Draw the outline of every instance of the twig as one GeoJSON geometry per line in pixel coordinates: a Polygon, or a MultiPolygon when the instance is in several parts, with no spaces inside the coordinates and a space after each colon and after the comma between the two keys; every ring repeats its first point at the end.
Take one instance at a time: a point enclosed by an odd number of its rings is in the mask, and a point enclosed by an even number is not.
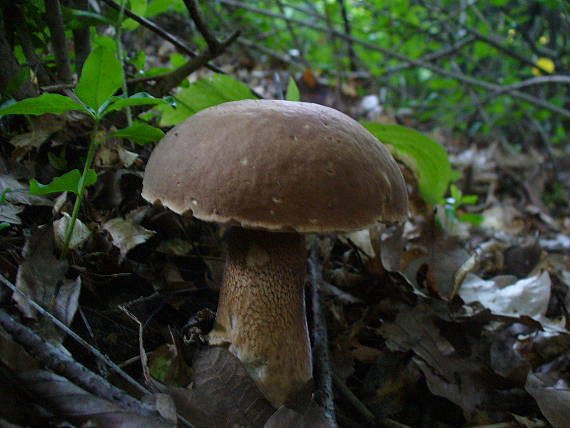
{"type": "MultiPolygon", "coordinates": [[[[420,60],[425,61],[433,61],[446,56],[450,55],[459,50],[465,46],[473,42],[476,39],[473,37],[464,37],[452,45],[433,52],[427,54],[421,57],[420,60]]],[[[413,65],[408,63],[404,63],[396,66],[385,69],[382,73],[382,76],[397,73],[403,70],[413,67],[413,65]]]]}
{"type": "Polygon", "coordinates": [[[337,426],[335,415],[334,398],[332,384],[332,371],[329,352],[326,319],[322,309],[318,289],[318,285],[322,278],[318,260],[318,242],[315,238],[313,242],[309,259],[309,267],[311,282],[313,325],[313,335],[314,343],[313,345],[315,364],[317,371],[316,376],[317,386],[322,396],[324,412],[328,420],[333,426],[337,426]]]}
{"type": "Polygon", "coordinates": [[[112,361],[105,355],[92,346],[57,318],[50,313],[23,292],[2,275],[0,273],[0,281],[14,292],[19,294],[25,298],[31,306],[41,314],[47,318],[59,328],[75,340],[96,357],[105,363],[109,367],[124,379],[138,391],[144,394],[148,394],[151,392],[122,370],[112,361]]]}
{"type": "Polygon", "coordinates": [[[157,410],[148,405],[143,403],[127,394],[98,375],[92,372],[74,360],[69,356],[39,336],[29,328],[19,323],[0,308],[0,324],[12,337],[15,341],[21,345],[33,356],[56,373],[62,375],[89,392],[101,398],[111,401],[123,408],[143,416],[156,418],[160,417],[157,410]]]}
{"type": "Polygon", "coordinates": [[[570,84],[570,75],[549,75],[547,76],[539,76],[531,78],[526,80],[502,87],[494,93],[496,95],[534,85],[548,84],[553,83],[557,83],[570,84]]]}
{"type": "Polygon", "coordinates": [[[161,79],[157,81],[157,83],[149,92],[155,96],[160,97],[181,83],[189,74],[203,66],[206,66],[210,60],[217,56],[222,52],[239,36],[239,32],[236,32],[217,47],[215,52],[210,51],[210,48],[172,72],[161,76],[161,79]]]}
{"type": "MultiPolygon", "coordinates": [[[[158,35],[165,40],[171,43],[180,51],[193,58],[199,56],[199,54],[191,48],[182,40],[160,27],[153,22],[145,18],[138,15],[127,8],[124,8],[124,14],[146,28],[158,35]]],[[[109,6],[119,11],[122,7],[112,0],[100,0],[109,6]]],[[[211,70],[218,73],[226,74],[222,69],[212,64],[207,64],[206,67],[211,70]]],[[[155,79],[159,77],[154,75],[155,79]]],[[[153,78],[148,80],[154,80],[153,78]]]]}
{"type": "MultiPolygon", "coordinates": [[[[114,29],[115,27],[115,33],[116,55],[121,65],[122,82],[121,85],[122,95],[127,98],[129,95],[128,90],[128,86],[126,76],[126,71],[123,51],[122,36],[122,26],[126,1],[127,0],[121,0],[120,4],[121,8],[118,16],[115,22],[114,29]]],[[[132,109],[129,105],[125,109],[125,113],[128,127],[132,125],[132,109]]]]}
{"type": "MultiPolygon", "coordinates": [[[[440,75],[454,79],[464,83],[485,89],[494,92],[502,89],[502,86],[474,78],[461,73],[448,70],[442,68],[425,61],[408,57],[398,52],[392,51],[361,39],[342,33],[337,30],[333,30],[336,36],[360,45],[371,50],[376,51],[410,64],[414,66],[426,68],[440,75]]],[[[236,0],[217,0],[221,3],[245,9],[260,14],[276,18],[288,20],[299,25],[319,31],[328,33],[328,29],[324,26],[292,18],[287,17],[277,13],[264,10],[236,0]]],[[[519,91],[511,91],[510,96],[521,99],[563,116],[570,118],[570,111],[550,103],[541,99],[519,91]]]]}
{"type": "MultiPolygon", "coordinates": [[[[499,51],[522,63],[539,69],[546,74],[550,74],[548,71],[536,64],[530,59],[523,56],[506,46],[502,40],[497,35],[487,36],[476,30],[466,25],[457,18],[452,16],[448,17],[457,25],[472,35],[479,40],[492,46],[499,51]]],[[[442,9],[432,5],[427,1],[424,6],[438,13],[448,16],[448,14],[442,9]]],[[[472,8],[476,11],[477,11],[477,8],[472,8]]]]}
{"type": "Polygon", "coordinates": [[[198,30],[207,43],[209,52],[212,57],[218,55],[224,51],[228,45],[232,43],[239,35],[241,31],[236,31],[224,42],[219,42],[215,36],[210,30],[208,26],[206,25],[198,8],[196,0],[183,0],[192,19],[198,30]]]}
{"type": "MultiPolygon", "coordinates": [[[[77,383],[85,389],[97,395],[97,392],[93,391],[89,388],[93,381],[90,375],[98,377],[73,359],[48,343],[26,327],[20,325],[13,320],[10,316],[0,309],[0,325],[7,331],[14,335],[10,330],[10,324],[16,323],[16,328],[20,327],[27,330],[23,330],[22,337],[27,337],[28,332],[36,336],[41,343],[52,347],[42,348],[46,353],[46,360],[41,359],[38,351],[32,354],[57,373],[77,383]],[[81,379],[75,379],[75,375],[81,376],[86,373],[83,378],[87,384],[87,386],[82,383],[81,379]],[[54,367],[48,365],[53,361],[54,367]],[[51,353],[54,349],[56,354],[51,353]],[[67,370],[73,371],[68,374],[67,370]]],[[[95,348],[66,326],[66,325],[13,284],[0,273],[0,282],[5,285],[14,292],[19,294],[24,297],[31,306],[39,313],[47,318],[60,329],[71,337],[125,380],[139,392],[146,395],[150,394],[151,392],[129,375],[110,359],[95,348]]],[[[133,406],[142,405],[145,409],[153,411],[149,416],[156,416],[153,409],[126,394],[119,389],[110,384],[108,384],[120,394],[117,397],[123,400],[123,396],[127,396],[126,401],[134,400],[133,406]]],[[[177,414],[178,419],[183,426],[193,427],[193,425],[182,416],[177,414]]],[[[116,396],[111,394],[99,396],[106,399],[114,399],[116,396]]],[[[31,336],[29,336],[30,344],[36,339],[31,336]]],[[[27,345],[18,341],[17,337],[13,338],[25,347],[27,347],[27,345]]]]}
{"type": "Polygon", "coordinates": [[[334,383],[336,387],[360,413],[361,415],[365,417],[370,426],[379,426],[385,428],[410,428],[407,426],[388,418],[383,418],[377,419],[375,416],[365,405],[346,385],[340,378],[338,375],[334,374],[333,377],[334,383]]]}
{"type": "MultiPolygon", "coordinates": [[[[343,20],[344,32],[348,35],[352,35],[352,31],[350,21],[348,14],[347,8],[344,0],[337,0],[341,11],[341,15],[343,20]]],[[[357,57],[352,41],[347,41],[347,52],[350,63],[350,71],[356,71],[357,69],[356,61],[357,57]]]]}
{"type": "Polygon", "coordinates": [[[243,38],[245,37],[241,37],[235,42],[246,47],[252,49],[256,50],[264,54],[274,58],[295,68],[301,70],[307,67],[306,66],[295,61],[291,56],[280,53],[272,50],[249,39],[243,38]]]}
{"type": "MultiPolygon", "coordinates": [[[[274,58],[295,68],[302,70],[306,68],[306,65],[296,62],[294,58],[290,55],[280,53],[266,47],[252,40],[240,36],[236,41],[236,44],[252,49],[256,50],[264,54],[274,58]]],[[[229,29],[230,25],[224,19],[218,11],[209,1],[205,4],[209,9],[211,13],[215,15],[219,22],[224,28],[229,29]]]]}
{"type": "MultiPolygon", "coordinates": [[[[304,64],[306,68],[310,68],[310,64],[306,59],[303,49],[295,31],[290,21],[285,21],[288,31],[290,34],[294,44],[299,54],[300,59],[304,64]]],[[[283,4],[281,0],[275,0],[276,3],[280,11],[283,16],[285,13],[285,9],[283,4]]]]}
{"type": "Polygon", "coordinates": [[[325,7],[325,11],[326,25],[330,42],[334,64],[337,71],[336,78],[335,92],[335,96],[339,109],[342,110],[344,109],[343,100],[341,94],[342,82],[344,78],[344,71],[341,65],[340,57],[337,40],[336,33],[331,19],[331,15],[329,12],[329,8],[325,7]]]}
{"type": "Polygon", "coordinates": [[[73,77],[71,71],[70,63],[66,43],[65,31],[62,14],[61,7],[59,0],[45,0],[46,16],[46,20],[51,34],[58,76],[63,82],[68,83],[72,81],[73,77]]]}
{"type": "MultiPolygon", "coordinates": [[[[195,57],[199,54],[191,49],[186,43],[157,25],[153,22],[145,18],[138,15],[127,8],[123,9],[124,14],[146,28],[158,35],[163,39],[173,44],[177,49],[191,57],[195,57]]],[[[100,0],[117,11],[121,11],[121,6],[112,0],[100,0]]]]}
{"type": "Polygon", "coordinates": [[[150,91],[154,96],[162,96],[178,85],[190,74],[194,71],[202,67],[207,65],[209,61],[218,56],[225,51],[227,47],[233,43],[239,36],[240,32],[236,31],[224,41],[220,42],[216,38],[211,32],[206,24],[205,24],[199,11],[195,0],[183,0],[195,25],[202,36],[207,41],[208,49],[201,53],[190,61],[170,73],[165,74],[150,91]]]}
{"type": "Polygon", "coordinates": [[[377,423],[376,417],[374,415],[354,394],[339,377],[337,374],[333,374],[333,378],[335,386],[348,400],[356,409],[361,415],[365,417],[370,426],[375,426],[377,423]]]}
{"type": "MultiPolygon", "coordinates": [[[[151,21],[138,15],[126,8],[123,8],[112,0],[101,0],[106,4],[115,9],[123,12],[124,14],[171,43],[180,50],[185,53],[193,59],[172,72],[161,75],[147,80],[154,80],[158,82],[149,92],[155,96],[162,96],[177,85],[187,76],[194,71],[203,66],[208,68],[213,71],[225,74],[222,69],[208,62],[221,54],[239,35],[239,31],[234,32],[226,41],[221,42],[217,41],[204,22],[199,14],[195,0],[184,0],[186,5],[193,20],[201,34],[205,39],[208,45],[208,50],[199,54],[193,50],[184,42],[175,36],[162,29],[151,21]]],[[[139,78],[137,81],[146,81],[139,78]]]]}
{"type": "MultiPolygon", "coordinates": [[[[86,26],[81,28],[73,29],[72,32],[74,44],[75,60],[77,73],[80,74],[84,63],[91,51],[91,43],[90,28],[86,26]]],[[[86,11],[89,9],[89,0],[74,0],[72,4],[74,9],[86,11]]]]}

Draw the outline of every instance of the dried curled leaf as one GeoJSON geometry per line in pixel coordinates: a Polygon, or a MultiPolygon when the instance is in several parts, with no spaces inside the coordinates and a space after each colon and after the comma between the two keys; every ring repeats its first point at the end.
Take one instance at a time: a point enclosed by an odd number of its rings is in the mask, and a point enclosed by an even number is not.
{"type": "Polygon", "coordinates": [[[263,396],[254,383],[239,360],[225,348],[219,347],[209,347],[198,352],[193,364],[194,382],[190,388],[166,387],[175,402],[179,413],[195,424],[200,427],[227,427],[229,422],[240,426],[257,427],[263,427],[275,410],[263,396]]]}
{"type": "Polygon", "coordinates": [[[562,379],[548,379],[548,377],[530,373],[525,386],[526,391],[531,394],[538,404],[541,411],[553,427],[558,428],[562,428],[567,427],[570,420],[570,389],[567,383],[562,379]]]}
{"type": "MultiPolygon", "coordinates": [[[[54,233],[51,225],[41,227],[35,230],[27,240],[23,253],[25,260],[19,267],[17,277],[16,286],[22,291],[67,325],[71,323],[77,309],[81,285],[80,276],[71,281],[65,277],[68,265],[66,261],[56,258],[54,254],[54,233]]],[[[41,323],[42,335],[54,343],[62,340],[64,335],[60,330],[55,328],[52,323],[42,318],[41,323]]],[[[36,314],[25,297],[15,292],[14,298],[25,317],[35,318],[36,314]]]]}

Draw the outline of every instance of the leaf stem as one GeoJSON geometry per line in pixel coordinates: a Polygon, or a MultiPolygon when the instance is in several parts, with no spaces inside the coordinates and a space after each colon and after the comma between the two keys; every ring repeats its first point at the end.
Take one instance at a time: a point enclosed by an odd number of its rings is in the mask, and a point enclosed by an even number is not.
{"type": "MultiPolygon", "coordinates": [[[[128,98],[128,90],[126,78],[125,69],[123,50],[121,38],[122,30],[122,26],[125,8],[125,0],[121,0],[119,15],[117,21],[115,25],[115,38],[117,49],[117,57],[121,64],[121,68],[123,76],[121,88],[125,97],[128,98]]],[[[127,125],[130,126],[132,125],[132,112],[130,106],[127,106],[125,111],[127,120],[127,125]]]]}
{"type": "Polygon", "coordinates": [[[75,225],[84,196],[88,174],[90,170],[99,144],[98,137],[100,118],[95,118],[95,122],[89,146],[87,157],[84,166],[83,171],[78,183],[76,198],[72,212],[71,218],[67,226],[65,234],[63,247],[61,257],[62,259],[66,257],[68,252],[75,225]]]}

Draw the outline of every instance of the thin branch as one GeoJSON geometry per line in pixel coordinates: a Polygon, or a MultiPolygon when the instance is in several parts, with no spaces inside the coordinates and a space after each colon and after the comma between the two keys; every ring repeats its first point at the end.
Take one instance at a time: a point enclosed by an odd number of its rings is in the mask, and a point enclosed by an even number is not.
{"type": "MultiPolygon", "coordinates": [[[[473,37],[465,37],[452,45],[433,52],[427,54],[421,57],[420,60],[425,61],[434,61],[443,57],[448,56],[456,52],[465,46],[473,42],[476,39],[473,37]]],[[[383,71],[382,75],[385,76],[391,74],[397,73],[406,69],[412,68],[414,65],[408,63],[404,63],[387,69],[383,71]]]]}
{"type": "MultiPolygon", "coordinates": [[[[90,28],[86,26],[86,27],[74,29],[72,31],[73,36],[76,68],[78,74],[80,74],[84,63],[91,51],[91,41],[90,28]]],[[[74,9],[86,11],[89,10],[89,4],[88,0],[74,0],[72,4],[74,9]]]]}
{"type": "Polygon", "coordinates": [[[63,82],[70,83],[73,78],[71,70],[67,47],[66,39],[61,7],[59,0],[44,0],[46,11],[46,20],[50,31],[54,53],[56,61],[56,65],[58,76],[63,82]]]}
{"type": "MultiPolygon", "coordinates": [[[[348,35],[352,35],[352,31],[345,0],[337,0],[341,11],[341,15],[343,20],[344,32],[348,35]]],[[[347,40],[347,52],[350,63],[350,71],[357,71],[357,63],[356,65],[357,56],[352,42],[347,40]]]]}
{"type": "Polygon", "coordinates": [[[155,96],[161,97],[173,88],[177,86],[190,74],[194,71],[202,67],[207,65],[210,60],[219,55],[239,37],[239,32],[236,32],[225,41],[217,44],[214,53],[209,49],[199,55],[180,67],[170,73],[163,75],[157,83],[149,92],[155,96]]]}
{"type": "MultiPolygon", "coordinates": [[[[71,380],[88,391],[102,398],[113,401],[118,400],[117,404],[134,411],[141,415],[157,417],[156,410],[146,404],[140,402],[109,383],[104,379],[98,380],[99,376],[93,373],[57,348],[50,344],[26,327],[21,325],[15,321],[6,313],[0,309],[0,324],[19,344],[32,351],[33,356],[55,372],[71,380]],[[140,407],[141,411],[133,410],[140,407]]],[[[24,297],[29,304],[39,313],[72,338],[126,381],[139,392],[145,395],[151,394],[151,392],[129,375],[105,355],[91,345],[69,328],[61,321],[0,274],[0,282],[16,293],[24,297]]],[[[184,426],[193,427],[183,416],[177,414],[178,419],[184,426]]]]}
{"type": "MultiPolygon", "coordinates": [[[[285,21],[288,31],[290,34],[296,49],[298,50],[300,60],[304,63],[306,68],[310,68],[310,65],[305,56],[300,42],[292,25],[290,21],[285,21]]],[[[281,13],[285,16],[285,9],[283,4],[281,0],[275,0],[276,3],[281,13]]]]}
{"type": "Polygon", "coordinates": [[[383,418],[377,419],[375,416],[366,406],[346,385],[338,375],[334,374],[333,377],[335,386],[355,408],[367,421],[370,426],[377,426],[383,428],[411,428],[408,426],[397,422],[388,418],[383,418]]]}
{"type": "Polygon", "coordinates": [[[15,320],[2,309],[0,309],[0,326],[9,333],[16,342],[21,345],[35,358],[48,368],[72,381],[72,382],[98,397],[108,400],[127,410],[146,417],[160,418],[159,413],[152,407],[139,401],[113,385],[98,375],[92,372],[77,362],[71,357],[38,335],[29,328],[19,323],[15,320]]]}
{"type": "Polygon", "coordinates": [[[210,30],[208,26],[206,25],[198,8],[196,0],[184,0],[184,2],[192,20],[200,33],[207,43],[209,52],[213,56],[223,52],[228,45],[239,36],[239,31],[235,31],[225,42],[219,42],[215,36],[210,30]]]}
{"type": "Polygon", "coordinates": [[[355,408],[367,421],[371,426],[377,426],[377,421],[375,415],[362,403],[346,385],[338,375],[334,373],[333,377],[334,383],[337,390],[342,393],[355,408]]]}
{"type": "Polygon", "coordinates": [[[547,76],[539,76],[528,79],[520,82],[505,86],[501,87],[501,89],[496,91],[495,95],[504,93],[530,86],[537,85],[556,83],[570,84],[570,75],[549,75],[547,76]]]}
{"type": "MultiPolygon", "coordinates": [[[[250,39],[241,36],[236,40],[236,44],[243,46],[249,49],[253,49],[287,64],[292,67],[302,70],[306,68],[306,65],[299,63],[290,55],[277,52],[250,39]]],[[[228,29],[232,26],[226,22],[224,18],[212,4],[208,2],[206,5],[209,9],[211,13],[215,15],[219,22],[224,28],[228,29]]]]}
{"type": "Polygon", "coordinates": [[[340,110],[344,110],[343,100],[341,94],[342,82],[344,78],[344,73],[339,56],[340,56],[340,52],[339,52],[336,34],[331,18],[331,14],[329,13],[329,9],[325,7],[326,26],[330,40],[332,55],[335,66],[337,72],[336,77],[335,93],[335,97],[337,102],[337,106],[340,110]]]}
{"type": "Polygon", "coordinates": [[[0,281],[14,292],[19,294],[25,298],[31,306],[43,316],[47,318],[60,329],[71,337],[120,376],[138,391],[144,394],[149,394],[150,391],[117,366],[114,362],[91,345],[69,328],[62,322],[48,311],[46,310],[13,284],[0,273],[0,281]]]}
{"type": "MultiPolygon", "coordinates": [[[[457,80],[461,82],[488,90],[494,92],[501,90],[502,86],[481,80],[456,72],[444,69],[425,61],[408,57],[398,52],[395,52],[372,43],[345,34],[336,30],[333,30],[337,37],[349,40],[366,48],[383,54],[418,67],[422,67],[430,70],[437,74],[457,80]]],[[[288,17],[272,12],[261,9],[236,0],[218,0],[219,2],[236,7],[240,7],[256,13],[276,18],[289,20],[294,23],[322,32],[326,32],[329,30],[324,26],[288,17]]],[[[570,111],[528,94],[514,90],[510,92],[510,96],[524,100],[530,103],[566,117],[570,118],[570,111]]]]}
{"type": "MultiPolygon", "coordinates": [[[[477,30],[466,25],[457,17],[449,16],[450,19],[459,27],[463,29],[472,35],[480,41],[481,41],[492,46],[499,51],[522,63],[539,69],[546,74],[550,74],[548,71],[536,64],[530,59],[509,48],[497,35],[487,36],[477,30]]],[[[438,13],[448,16],[448,14],[443,10],[426,2],[425,6],[433,10],[438,13]]],[[[475,7],[474,10],[478,10],[475,7]]]]}
{"type": "Polygon", "coordinates": [[[207,65],[209,61],[223,53],[229,45],[230,45],[240,36],[240,30],[236,31],[224,41],[219,42],[204,22],[198,8],[195,0],[183,0],[192,19],[198,30],[208,45],[208,49],[201,53],[190,61],[170,73],[164,75],[150,91],[155,96],[162,96],[173,88],[177,86],[190,74],[194,71],[202,67],[207,65]]]}
{"type": "MultiPolygon", "coordinates": [[[[198,53],[193,50],[184,42],[175,36],[164,30],[151,21],[136,14],[127,8],[123,8],[112,0],[101,0],[106,4],[115,9],[121,11],[127,16],[166,40],[170,42],[181,51],[189,56],[193,59],[172,72],[146,79],[145,77],[133,80],[137,82],[152,80],[159,82],[148,91],[155,96],[161,97],[176,86],[191,73],[201,67],[205,67],[218,73],[227,74],[220,68],[208,62],[223,53],[227,47],[235,41],[239,36],[239,31],[234,32],[227,40],[221,42],[217,41],[203,21],[198,11],[194,0],[185,0],[186,5],[194,22],[202,35],[206,40],[208,44],[208,50],[202,53],[198,53]]],[[[256,96],[258,94],[251,90],[256,96]]]]}
{"type": "MultiPolygon", "coordinates": [[[[180,51],[193,58],[194,58],[200,55],[191,48],[183,41],[174,35],[163,29],[151,21],[138,15],[127,8],[124,8],[124,14],[146,28],[159,36],[163,39],[171,43],[180,51]]],[[[121,6],[112,0],[100,0],[117,11],[121,11],[121,6]]],[[[209,63],[206,67],[215,72],[220,73],[224,73],[222,69],[209,63]]]]}
{"type": "Polygon", "coordinates": [[[309,259],[309,267],[311,282],[313,325],[313,345],[315,364],[317,371],[316,376],[317,384],[323,403],[324,413],[328,420],[333,426],[337,426],[335,415],[334,398],[332,383],[332,370],[329,351],[328,334],[326,324],[326,319],[319,296],[318,285],[322,279],[322,275],[320,269],[318,259],[318,241],[315,239],[311,247],[311,251],[309,259]]]}
{"type": "Polygon", "coordinates": [[[251,49],[253,49],[278,60],[302,71],[306,66],[302,64],[295,61],[290,55],[282,54],[278,52],[272,50],[249,39],[243,38],[245,37],[241,37],[235,42],[237,43],[251,49]]]}

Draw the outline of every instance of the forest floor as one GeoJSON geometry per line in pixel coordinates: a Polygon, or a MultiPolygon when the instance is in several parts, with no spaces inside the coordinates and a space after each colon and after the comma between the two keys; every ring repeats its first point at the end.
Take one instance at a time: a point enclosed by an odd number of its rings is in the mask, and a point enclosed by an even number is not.
{"type": "MultiPolygon", "coordinates": [[[[478,426],[511,427],[570,427],[570,343],[568,311],[570,304],[570,214],[565,196],[556,197],[570,187],[570,154],[559,149],[518,148],[498,138],[466,139],[423,125],[421,131],[443,144],[461,178],[455,183],[464,195],[478,195],[476,203],[433,210],[421,201],[413,174],[402,166],[410,191],[411,215],[403,228],[379,228],[348,235],[328,235],[311,238],[318,244],[312,254],[323,277],[318,281],[307,275],[308,309],[316,282],[327,327],[330,358],[316,361],[332,367],[335,417],[341,427],[389,426],[438,427],[478,426]],[[482,215],[478,227],[458,219],[465,213],[482,215]]],[[[271,409],[230,354],[207,351],[206,338],[214,319],[224,259],[221,228],[150,205],[141,198],[142,176],[151,148],[133,145],[118,137],[107,138],[96,154],[97,183],[89,189],[80,214],[80,235],[67,263],[56,257],[74,198],[64,193],[56,198],[28,195],[27,180],[46,182],[58,174],[58,160],[84,158],[91,128],[86,116],[71,112],[57,118],[46,115],[28,122],[20,117],[7,122],[11,135],[0,149],[0,220],[13,224],[0,232],[0,270],[5,280],[30,296],[139,383],[146,383],[166,420],[174,418],[173,402],[179,415],[199,426],[225,426],[229,419],[242,426],[326,426],[324,414],[315,403],[297,412],[271,409]]],[[[0,425],[39,426],[37,420],[81,422],[93,418],[110,427],[128,422],[135,426],[163,426],[137,412],[128,411],[115,402],[78,388],[71,381],[40,369],[45,363],[39,348],[27,352],[0,329],[0,396],[12,398],[0,401],[0,425]]],[[[57,350],[140,398],[142,389],[127,381],[30,305],[26,298],[0,286],[0,304],[20,324],[34,328],[57,350]]],[[[300,82],[302,99],[330,104],[359,119],[416,126],[413,112],[393,112],[369,101],[365,110],[361,99],[346,88],[340,100],[336,88],[300,82]]],[[[226,67],[267,98],[273,98],[278,85],[271,70],[263,68],[226,67]]],[[[326,396],[315,394],[316,404],[326,402],[326,396]]]]}

